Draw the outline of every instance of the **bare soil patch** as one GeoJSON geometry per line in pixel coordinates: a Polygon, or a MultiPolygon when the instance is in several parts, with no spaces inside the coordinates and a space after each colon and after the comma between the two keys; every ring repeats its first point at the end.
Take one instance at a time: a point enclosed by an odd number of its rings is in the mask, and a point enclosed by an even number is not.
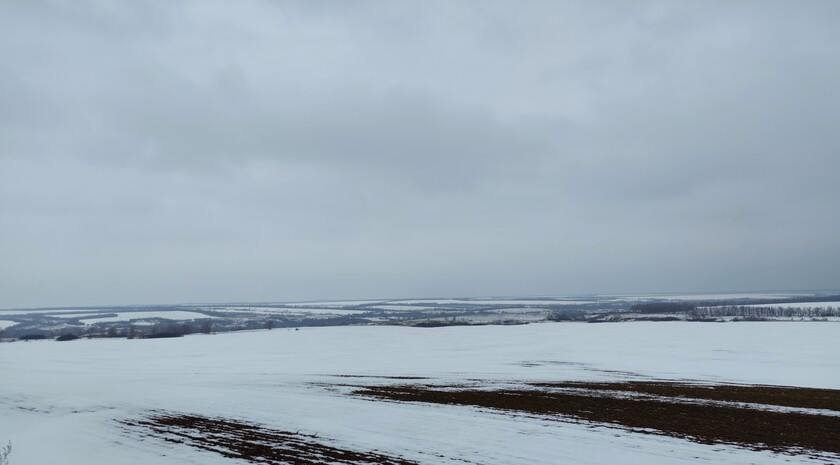
{"type": "Polygon", "coordinates": [[[127,428],[146,430],[148,435],[169,441],[217,453],[226,457],[246,460],[253,463],[270,464],[318,465],[335,464],[351,464],[416,465],[416,462],[374,451],[359,451],[346,449],[327,444],[327,440],[318,436],[294,432],[271,429],[256,424],[228,419],[189,415],[160,413],[141,420],[121,422],[127,428]]]}
{"type": "Polygon", "coordinates": [[[628,429],[642,433],[668,435],[706,444],[722,443],[738,445],[752,449],[797,454],[819,452],[840,455],[840,417],[836,416],[767,410],[715,403],[686,403],[684,399],[737,401],[789,406],[826,408],[834,405],[840,398],[840,391],[758,386],[740,386],[736,388],[717,386],[713,389],[657,383],[550,383],[544,387],[574,387],[574,391],[535,390],[532,385],[521,389],[466,389],[462,387],[393,385],[389,386],[360,386],[353,394],[377,399],[405,402],[420,402],[481,407],[504,411],[557,417],[628,429]],[[652,394],[666,398],[637,397],[620,395],[629,392],[652,394]],[[617,395],[603,395],[603,391],[616,391],[617,395]],[[819,395],[811,398],[813,391],[819,391],[819,395]]]}
{"type": "Polygon", "coordinates": [[[575,388],[624,392],[630,392],[671,397],[736,402],[753,403],[791,407],[821,409],[840,411],[840,390],[821,389],[766,385],[707,384],[649,381],[617,382],[609,383],[577,382],[531,383],[532,386],[554,388],[575,388]]]}

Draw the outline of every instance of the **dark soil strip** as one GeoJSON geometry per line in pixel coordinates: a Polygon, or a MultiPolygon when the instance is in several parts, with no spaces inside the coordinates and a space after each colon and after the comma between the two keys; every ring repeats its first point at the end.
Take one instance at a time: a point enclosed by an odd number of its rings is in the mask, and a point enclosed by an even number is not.
{"type": "Polygon", "coordinates": [[[744,446],[752,449],[791,453],[801,453],[805,451],[818,451],[840,454],[840,417],[794,413],[785,413],[754,409],[704,404],[678,403],[646,399],[613,397],[572,393],[564,393],[529,390],[452,390],[428,387],[408,386],[374,386],[357,389],[354,394],[386,400],[472,406],[543,415],[553,415],[626,428],[645,433],[663,434],[703,443],[726,443],[744,446]]]}
{"type": "Polygon", "coordinates": [[[182,444],[217,453],[226,457],[246,460],[253,463],[270,464],[318,465],[335,464],[361,464],[416,465],[416,462],[375,452],[362,452],[338,448],[325,444],[325,440],[317,436],[265,428],[258,425],[227,419],[189,415],[159,414],[142,420],[121,422],[127,427],[147,429],[151,435],[172,442],[182,444]]]}
{"type": "Polygon", "coordinates": [[[753,385],[708,385],[667,382],[627,382],[605,383],[579,382],[559,382],[555,383],[534,383],[530,385],[539,387],[570,388],[631,392],[671,397],[765,404],[792,407],[823,409],[840,411],[840,390],[805,388],[781,386],[753,385]]]}
{"type": "Polygon", "coordinates": [[[338,375],[327,375],[329,376],[343,378],[366,378],[381,379],[404,380],[426,380],[432,378],[421,376],[387,376],[365,375],[358,375],[340,374],[338,375]]]}

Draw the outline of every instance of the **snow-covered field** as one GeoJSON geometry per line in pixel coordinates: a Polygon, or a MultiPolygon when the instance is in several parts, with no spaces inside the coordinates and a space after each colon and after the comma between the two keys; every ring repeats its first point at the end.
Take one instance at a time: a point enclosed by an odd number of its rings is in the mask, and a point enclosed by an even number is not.
{"type": "MultiPolygon", "coordinates": [[[[83,313],[86,311],[90,311],[90,309],[84,310],[86,309],[74,308],[69,307],[67,308],[41,309],[10,310],[6,310],[0,309],[0,316],[19,316],[35,314],[45,314],[74,313],[83,313]]],[[[105,309],[100,311],[106,311],[105,309]]]]}
{"type": "Polygon", "coordinates": [[[806,292],[778,293],[762,293],[747,292],[743,293],[719,293],[697,294],[670,294],[666,293],[660,294],[628,295],[614,296],[622,299],[643,300],[660,300],[683,301],[723,300],[740,299],[780,299],[794,297],[799,297],[813,295],[812,293],[806,292]]]}
{"type": "Polygon", "coordinates": [[[98,317],[94,315],[88,315],[81,319],[86,323],[99,323],[136,320],[141,319],[162,318],[172,320],[190,320],[212,318],[211,316],[195,312],[183,311],[168,311],[164,312],[133,312],[117,313],[116,316],[108,317],[98,317]]]}
{"type": "Polygon", "coordinates": [[[766,304],[758,304],[748,305],[751,307],[780,308],[840,308],[840,301],[829,301],[825,302],[798,302],[788,303],[766,304]]]}
{"type": "Polygon", "coordinates": [[[98,313],[84,313],[80,314],[74,313],[68,313],[70,314],[64,313],[60,314],[50,315],[52,317],[58,318],[75,319],[98,318],[104,318],[103,314],[111,313],[109,312],[100,312],[98,313]]]}
{"type": "Polygon", "coordinates": [[[421,305],[376,305],[375,308],[385,310],[389,310],[400,311],[404,310],[413,311],[430,309],[434,309],[437,307],[425,307],[421,305]]]}
{"type": "Polygon", "coordinates": [[[284,304],[290,306],[319,307],[340,307],[362,305],[374,304],[379,303],[384,301],[381,300],[361,300],[357,301],[331,301],[309,302],[300,302],[290,303],[284,304]]]}
{"type": "Polygon", "coordinates": [[[427,299],[397,300],[389,301],[388,304],[396,304],[419,305],[425,304],[444,305],[542,305],[564,305],[583,304],[595,302],[595,300],[577,300],[568,298],[546,299],[522,299],[471,298],[467,299],[427,299]]]}
{"type": "Polygon", "coordinates": [[[217,312],[244,313],[250,313],[268,315],[272,315],[276,314],[281,315],[286,314],[305,315],[309,314],[316,315],[351,315],[360,313],[365,310],[357,310],[353,309],[349,310],[338,307],[316,308],[293,308],[271,307],[263,307],[241,306],[232,307],[212,307],[208,309],[217,312]]]}
{"type": "Polygon", "coordinates": [[[704,445],[679,439],[521,416],[506,416],[470,407],[379,402],[345,395],[327,385],[347,382],[350,374],[354,383],[395,383],[377,376],[426,376],[435,384],[481,379],[489,382],[583,380],[611,380],[644,377],[840,388],[840,340],[834,323],[777,323],[704,324],[676,323],[588,324],[422,328],[364,326],[246,332],[150,340],[82,340],[66,343],[43,341],[0,344],[0,441],[13,441],[12,464],[231,464],[244,462],[124,431],[118,420],[138,417],[153,409],[227,417],[264,424],[279,429],[317,434],[345,447],[379,451],[426,463],[530,464],[572,464],[805,463],[813,460],[804,455],[794,457],[724,445],[704,445]]]}
{"type": "Polygon", "coordinates": [[[566,305],[585,304],[595,302],[595,300],[548,299],[503,299],[481,298],[472,298],[468,299],[443,299],[421,300],[407,300],[391,301],[392,303],[403,304],[445,304],[472,305],[566,305]]]}

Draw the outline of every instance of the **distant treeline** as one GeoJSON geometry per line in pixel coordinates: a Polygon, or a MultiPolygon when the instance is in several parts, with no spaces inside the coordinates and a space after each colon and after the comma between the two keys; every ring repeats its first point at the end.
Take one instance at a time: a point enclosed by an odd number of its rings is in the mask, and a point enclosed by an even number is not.
{"type": "Polygon", "coordinates": [[[2,332],[2,336],[23,341],[49,339],[54,338],[59,341],[70,341],[82,338],[152,338],[177,337],[195,333],[209,333],[213,331],[214,324],[211,319],[184,322],[164,321],[147,325],[134,325],[127,322],[118,322],[107,325],[93,325],[78,327],[69,327],[51,330],[23,327],[19,328],[13,327],[2,332]]]}
{"type": "Polygon", "coordinates": [[[840,301],[840,295],[818,297],[811,297],[806,300],[800,299],[788,299],[781,302],[769,302],[765,300],[757,301],[763,306],[755,306],[755,303],[746,304],[742,302],[738,303],[728,303],[720,301],[668,302],[650,302],[634,304],[630,308],[631,312],[651,314],[673,313],[699,317],[737,316],[748,317],[817,317],[840,316],[840,309],[818,305],[822,302],[829,302],[840,301]],[[803,303],[801,302],[815,303],[811,306],[791,307],[780,306],[786,303],[803,303]]]}
{"type": "Polygon", "coordinates": [[[776,307],[770,306],[766,307],[746,306],[730,306],[702,307],[693,309],[689,314],[692,317],[701,318],[732,317],[755,318],[815,318],[840,317],[840,308],[836,307],[797,307],[793,308],[789,307],[776,307]]]}
{"type": "Polygon", "coordinates": [[[695,310],[697,306],[695,303],[687,302],[650,302],[646,303],[640,303],[632,305],[630,309],[632,312],[653,314],[658,313],[687,313],[695,310]]]}
{"type": "Polygon", "coordinates": [[[179,337],[191,334],[202,333],[206,334],[222,332],[262,329],[332,326],[339,326],[370,323],[367,319],[348,315],[320,318],[287,319],[277,316],[250,320],[238,319],[201,319],[186,321],[176,321],[161,319],[152,324],[133,324],[129,322],[120,322],[53,329],[43,329],[24,324],[10,327],[0,333],[0,337],[23,341],[45,339],[56,339],[62,341],[69,341],[81,338],[115,338],[146,339],[179,337]]]}

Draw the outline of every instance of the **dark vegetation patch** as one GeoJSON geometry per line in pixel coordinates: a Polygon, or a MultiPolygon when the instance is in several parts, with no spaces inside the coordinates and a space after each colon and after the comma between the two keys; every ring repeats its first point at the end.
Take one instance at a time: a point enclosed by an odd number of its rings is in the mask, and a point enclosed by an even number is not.
{"type": "Polygon", "coordinates": [[[225,457],[245,460],[252,463],[269,464],[321,465],[330,464],[359,464],[416,465],[416,462],[374,451],[356,451],[328,445],[326,440],[315,435],[271,429],[256,424],[222,418],[216,418],[193,415],[170,414],[160,413],[141,420],[131,421],[123,421],[122,424],[131,429],[139,428],[148,431],[148,435],[161,438],[167,441],[217,453],[225,457]]]}
{"type": "Polygon", "coordinates": [[[420,402],[481,407],[511,412],[552,416],[633,430],[641,433],[666,435],[706,444],[725,443],[754,449],[794,454],[817,452],[840,454],[840,417],[835,416],[775,411],[707,403],[687,403],[684,398],[726,400],[742,402],[759,402],[780,405],[834,406],[840,397],[840,391],[808,390],[797,392],[798,388],[754,386],[752,392],[748,386],[731,389],[727,386],[711,395],[699,387],[682,389],[676,385],[640,383],[618,383],[610,389],[608,383],[555,383],[550,387],[572,387],[585,390],[563,392],[528,389],[483,390],[426,386],[360,386],[353,394],[379,399],[404,402],[420,402]],[[604,395],[595,390],[630,392],[676,397],[684,401],[638,397],[604,395]],[[812,403],[806,399],[815,391],[820,392],[812,403]]]}

